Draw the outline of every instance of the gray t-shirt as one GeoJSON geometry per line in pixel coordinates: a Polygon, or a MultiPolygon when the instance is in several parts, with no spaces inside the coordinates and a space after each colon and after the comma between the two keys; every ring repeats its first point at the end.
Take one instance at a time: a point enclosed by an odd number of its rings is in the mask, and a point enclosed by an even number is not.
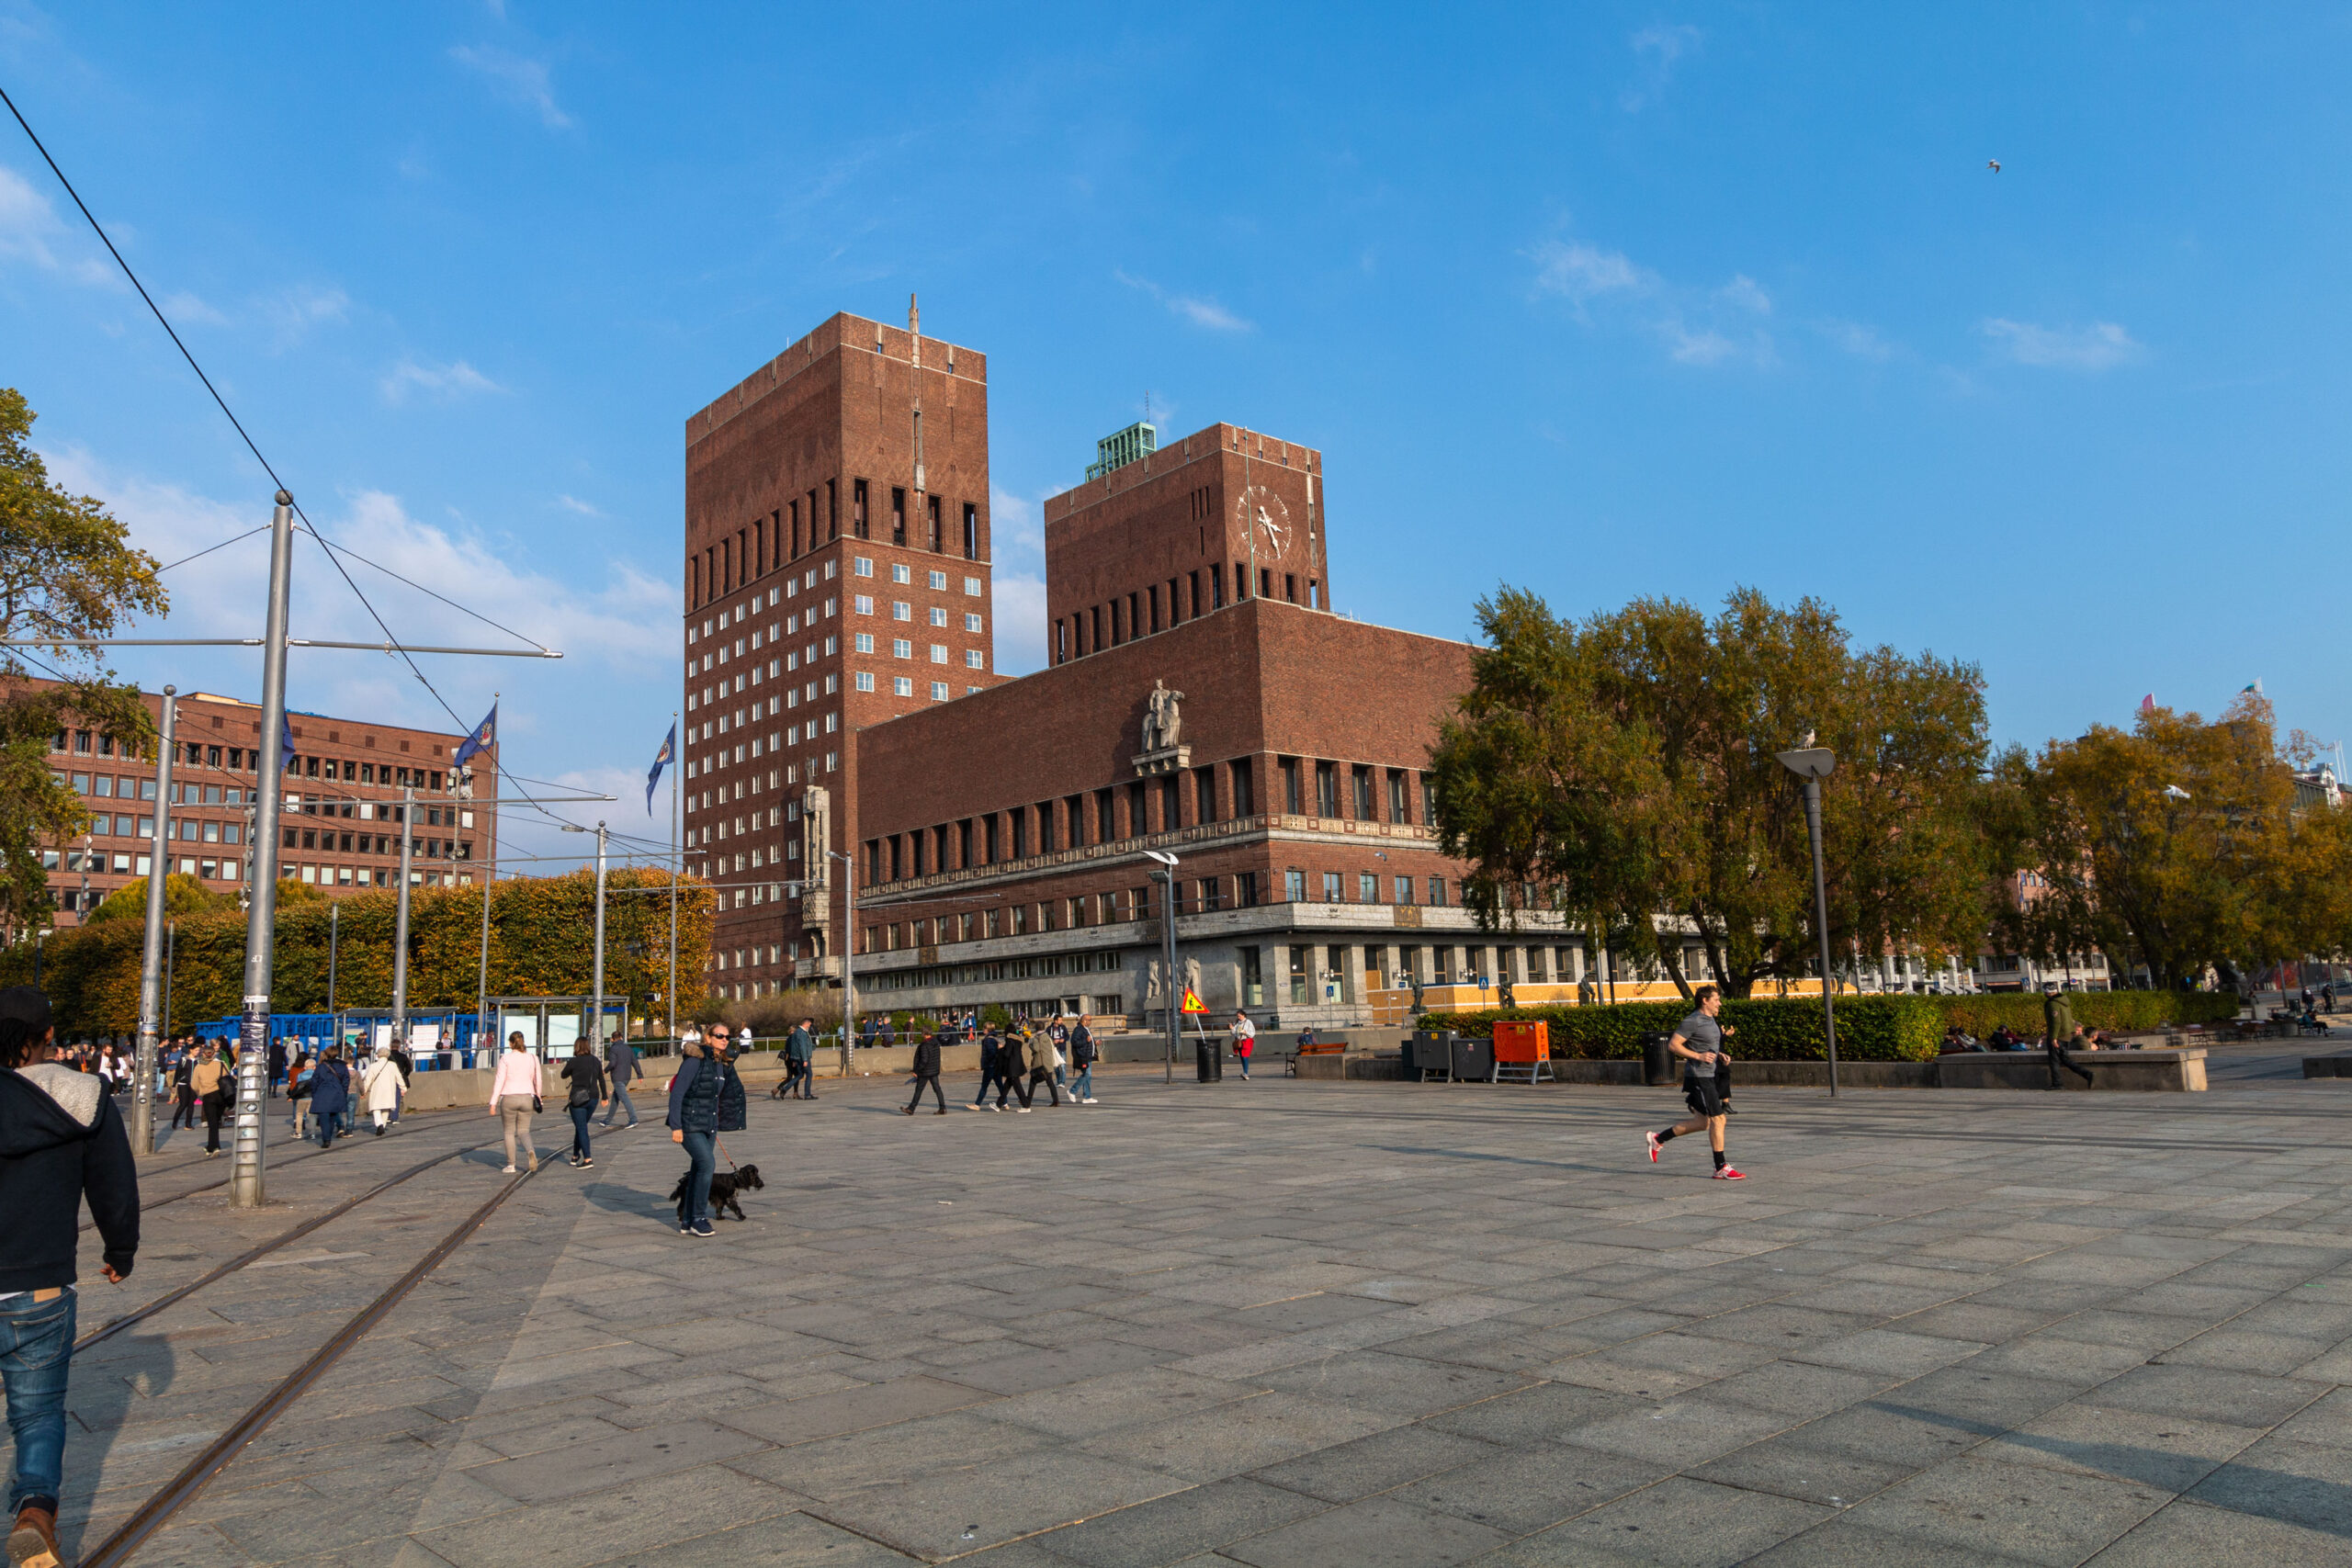
{"type": "MultiPolygon", "coordinates": [[[[1713,1053],[1722,1051],[1722,1033],[1718,1021],[1701,1011],[1694,1011],[1679,1023],[1675,1032],[1681,1036],[1686,1048],[1700,1053],[1713,1053]]],[[[1713,1077],[1715,1065],[1685,1058],[1684,1063],[1685,1076],[1689,1077],[1713,1077]]]]}

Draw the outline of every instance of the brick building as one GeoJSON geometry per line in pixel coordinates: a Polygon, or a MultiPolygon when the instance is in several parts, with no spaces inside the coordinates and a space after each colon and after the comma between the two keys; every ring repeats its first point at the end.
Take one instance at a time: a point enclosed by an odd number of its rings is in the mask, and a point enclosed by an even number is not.
{"type": "Polygon", "coordinates": [[[736,999],[840,976],[840,942],[854,941],[863,1005],[911,1011],[989,1004],[1148,1016],[1167,998],[1151,849],[1178,855],[1179,976],[1219,1013],[1243,1003],[1290,1022],[1357,1023],[1400,1011],[1402,983],[1482,976],[1569,986],[1584,973],[1581,944],[1551,920],[1497,943],[1460,907],[1460,866],[1437,853],[1423,770],[1440,716],[1469,680],[1469,646],[1365,625],[1331,611],[1321,457],[1313,449],[1220,423],[1162,447],[1148,424],[1105,438],[1085,483],[1045,504],[1049,667],[1016,681],[992,673],[985,358],[917,333],[838,315],[687,423],[685,837],[722,889],[710,988],[736,999]],[[843,857],[854,865],[856,912],[843,908],[843,857]]]}
{"type": "MultiPolygon", "coordinates": [[[[285,776],[279,874],[341,894],[398,882],[402,786],[418,791],[411,880],[418,886],[470,884],[473,862],[492,856],[495,834],[495,807],[472,805],[472,768],[453,773],[447,760],[466,737],[297,712],[288,715],[296,752],[285,776]]],[[[171,821],[174,871],[198,877],[220,891],[234,891],[244,883],[264,745],[258,704],[195,692],[178,696],[171,821]]],[[[150,871],[157,772],[152,757],[133,757],[111,737],[77,727],[62,731],[52,740],[52,771],[84,798],[94,820],[88,833],[42,852],[62,925],[71,925],[109,893],[150,871]]],[[[160,730],[164,697],[142,694],[160,730]]]]}

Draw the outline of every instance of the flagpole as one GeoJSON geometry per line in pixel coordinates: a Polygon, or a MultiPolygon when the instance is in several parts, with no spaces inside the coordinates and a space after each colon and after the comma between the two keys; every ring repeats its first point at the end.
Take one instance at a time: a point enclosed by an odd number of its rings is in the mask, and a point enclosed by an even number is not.
{"type": "Polygon", "coordinates": [[[678,914],[678,886],[682,867],[680,856],[680,798],[678,785],[679,764],[676,759],[674,740],[679,715],[673,710],[672,754],[668,766],[672,775],[673,811],[671,828],[670,935],[668,984],[666,989],[668,1034],[673,1043],[678,1038],[675,1026],[678,914]]]}
{"type": "MultiPolygon", "coordinates": [[[[488,867],[482,885],[482,908],[478,976],[478,1007],[474,1047],[478,1056],[486,1035],[494,1035],[487,1010],[487,964],[491,926],[491,902],[494,888],[497,851],[497,836],[493,818],[491,831],[488,867]]],[[[496,800],[498,770],[493,758],[492,798],[496,800]]],[[[500,694],[493,693],[493,735],[500,694]]],[[[494,1053],[499,1043],[492,1038],[489,1048],[494,1053]]]]}

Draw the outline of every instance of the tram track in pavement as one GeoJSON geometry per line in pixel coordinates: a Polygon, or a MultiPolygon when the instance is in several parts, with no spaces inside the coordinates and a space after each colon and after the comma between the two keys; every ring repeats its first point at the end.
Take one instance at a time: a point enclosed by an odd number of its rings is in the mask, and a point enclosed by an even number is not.
{"type": "MultiPolygon", "coordinates": [[[[120,1568],[147,1540],[203,1493],[206,1486],[502,1207],[551,1157],[514,1176],[441,1238],[413,1266],[332,1333],[322,1346],[249,1408],[96,1546],[80,1555],[82,1568],[120,1568]]],[[[492,1139],[452,1149],[415,1164],[155,1299],[77,1339],[76,1354],[218,1282],[429,1170],[499,1142],[492,1139]]]]}
{"type": "MultiPolygon", "coordinates": [[[[140,1206],[141,1213],[229,1186],[232,1175],[224,1173],[220,1179],[153,1198],[143,1198],[140,1206]]],[[[332,1151],[318,1146],[313,1140],[306,1136],[296,1141],[310,1145],[309,1152],[300,1154],[289,1153],[268,1161],[269,1170],[284,1170],[332,1151]]],[[[204,1162],[185,1159],[177,1164],[140,1173],[142,1186],[149,1179],[168,1176],[179,1170],[196,1168],[204,1162]]],[[[403,1122],[386,1135],[392,1137],[413,1135],[403,1122]]],[[[84,1220],[77,1228],[81,1234],[92,1230],[94,1222],[84,1220]]],[[[224,1154],[233,1161],[233,1150],[223,1150],[224,1154]]],[[[442,1114],[435,1111],[419,1114],[442,1114]]]]}

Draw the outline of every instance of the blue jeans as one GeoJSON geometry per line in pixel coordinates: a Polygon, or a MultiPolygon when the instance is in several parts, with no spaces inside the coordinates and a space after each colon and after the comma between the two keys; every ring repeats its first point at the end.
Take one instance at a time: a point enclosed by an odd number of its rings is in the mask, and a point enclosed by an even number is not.
{"type": "Polygon", "coordinates": [[[1074,1094],[1081,1100],[1092,1098],[1091,1082],[1092,1063],[1089,1062],[1080,1066],[1078,1075],[1071,1087],[1074,1094]]]}
{"type": "Polygon", "coordinates": [[[573,1155],[580,1159],[592,1158],[589,1122],[595,1106],[592,1103],[570,1105],[568,1111],[575,1130],[573,1155]]]}
{"type": "Polygon", "coordinates": [[[684,1134],[683,1145],[691,1161],[687,1195],[686,1218],[688,1224],[708,1219],[709,1192],[715,1170],[715,1133],[688,1131],[684,1134]]]}
{"type": "Polygon", "coordinates": [[[0,1385],[4,1383],[8,1422],[14,1440],[15,1459],[7,1507],[10,1519],[28,1501],[37,1501],[54,1511],[62,1484],[62,1461],[66,1432],[64,1408],[76,1317],[76,1294],[69,1290],[54,1300],[35,1303],[28,1294],[0,1304],[0,1385]]]}
{"type": "Polygon", "coordinates": [[[317,1137],[322,1148],[327,1148],[333,1145],[345,1115],[342,1111],[314,1111],[313,1114],[317,1122],[317,1137]]]}

